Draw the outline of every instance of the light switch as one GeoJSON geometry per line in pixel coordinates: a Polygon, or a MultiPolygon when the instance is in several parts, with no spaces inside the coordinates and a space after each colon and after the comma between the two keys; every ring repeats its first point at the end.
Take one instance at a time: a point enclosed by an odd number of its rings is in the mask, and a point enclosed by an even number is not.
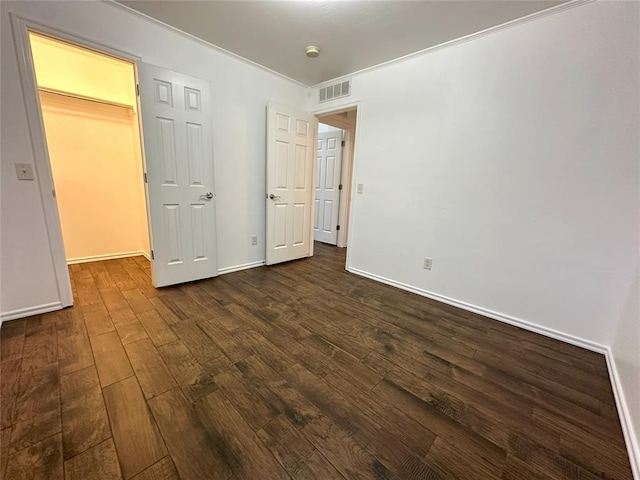
{"type": "Polygon", "coordinates": [[[363,194],[363,188],[364,188],[363,184],[357,184],[357,194],[363,194]]]}
{"type": "Polygon", "coordinates": [[[32,164],[24,163],[16,163],[15,166],[18,180],[34,180],[34,176],[32,164]]]}

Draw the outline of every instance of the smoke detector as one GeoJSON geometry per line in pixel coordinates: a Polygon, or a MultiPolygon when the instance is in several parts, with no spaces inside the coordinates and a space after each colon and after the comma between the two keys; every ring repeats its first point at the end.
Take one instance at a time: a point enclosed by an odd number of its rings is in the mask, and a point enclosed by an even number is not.
{"type": "Polygon", "coordinates": [[[307,57],[311,58],[315,58],[319,56],[320,52],[319,48],[316,46],[307,46],[305,50],[306,52],[307,57]]]}

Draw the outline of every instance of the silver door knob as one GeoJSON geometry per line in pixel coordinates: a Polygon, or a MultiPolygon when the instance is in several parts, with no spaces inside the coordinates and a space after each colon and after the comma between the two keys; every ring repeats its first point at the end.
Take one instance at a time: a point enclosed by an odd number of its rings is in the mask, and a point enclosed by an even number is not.
{"type": "Polygon", "coordinates": [[[215,195],[211,192],[207,192],[206,194],[200,196],[200,200],[201,199],[211,200],[214,196],[215,195]]]}
{"type": "Polygon", "coordinates": [[[280,200],[281,197],[279,196],[277,196],[273,194],[269,194],[269,198],[272,200],[280,200]]]}

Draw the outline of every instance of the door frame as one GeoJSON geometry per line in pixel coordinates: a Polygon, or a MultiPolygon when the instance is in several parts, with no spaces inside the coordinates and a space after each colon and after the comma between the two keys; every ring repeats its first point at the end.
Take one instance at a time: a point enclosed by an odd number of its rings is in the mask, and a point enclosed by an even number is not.
{"type": "MultiPolygon", "coordinates": [[[[34,167],[45,219],[46,230],[60,303],[53,304],[51,310],[55,310],[73,305],[73,297],[70,277],[67,263],[57,202],[53,192],[54,184],[40,101],[35,73],[34,63],[29,38],[29,32],[37,33],[99,53],[111,56],[133,64],[136,85],[138,81],[137,68],[140,57],[131,53],[67,32],[30,18],[9,12],[17,56],[20,77],[34,159],[34,167]]],[[[147,172],[145,160],[139,96],[136,96],[143,172],[147,172]]],[[[153,249],[153,240],[151,235],[147,187],[144,185],[150,248],[153,249]]]]}
{"type": "MultiPolygon", "coordinates": [[[[358,140],[361,120],[362,104],[361,100],[337,106],[312,111],[320,123],[330,124],[322,121],[322,117],[338,114],[348,111],[355,110],[356,114],[355,126],[346,122],[340,126],[336,121],[332,126],[345,130],[345,146],[342,159],[342,179],[343,189],[340,198],[339,229],[337,247],[353,247],[353,238],[349,239],[350,227],[354,218],[355,183],[357,170],[358,140]]],[[[346,269],[349,270],[351,248],[347,248],[346,263],[346,269]]]]}

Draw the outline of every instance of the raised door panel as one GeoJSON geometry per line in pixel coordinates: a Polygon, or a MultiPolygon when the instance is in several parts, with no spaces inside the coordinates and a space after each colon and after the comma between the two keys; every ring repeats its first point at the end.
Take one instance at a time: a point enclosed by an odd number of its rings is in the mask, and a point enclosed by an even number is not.
{"type": "Polygon", "coordinates": [[[163,220],[164,233],[163,238],[165,239],[168,254],[167,259],[167,264],[170,265],[182,263],[183,259],[182,236],[182,231],[180,213],[180,206],[176,204],[165,204],[163,210],[163,220]]]}
{"type": "Polygon", "coordinates": [[[207,220],[204,204],[192,204],[190,209],[191,217],[191,236],[193,244],[193,261],[203,261],[208,259],[207,250],[206,234],[207,230],[207,220]]]}
{"type": "Polygon", "coordinates": [[[325,162],[324,190],[329,191],[334,191],[336,187],[336,176],[335,178],[336,170],[336,156],[327,156],[325,162]]]}
{"type": "Polygon", "coordinates": [[[333,229],[333,224],[332,220],[333,212],[333,200],[325,200],[323,203],[323,223],[322,230],[327,233],[332,233],[333,229]]]}
{"type": "Polygon", "coordinates": [[[310,133],[309,124],[309,122],[303,120],[297,119],[296,120],[296,135],[299,137],[308,138],[310,133]]]}
{"type": "Polygon", "coordinates": [[[204,177],[205,169],[203,163],[203,148],[202,125],[187,122],[186,126],[187,154],[189,174],[189,185],[192,186],[203,187],[205,182],[204,177]]]}
{"type": "Polygon", "coordinates": [[[158,136],[157,153],[159,158],[159,162],[162,168],[162,186],[178,186],[178,168],[176,160],[176,146],[174,121],[168,118],[156,117],[158,136]]]}
{"type": "Polygon", "coordinates": [[[184,101],[186,110],[190,111],[201,112],[201,92],[198,90],[193,88],[185,87],[184,90],[184,101]]]}
{"type": "Polygon", "coordinates": [[[305,190],[307,187],[308,172],[307,171],[307,147],[304,145],[296,145],[295,148],[294,180],[294,186],[295,190],[305,190]]]}
{"type": "Polygon", "coordinates": [[[278,249],[285,248],[287,247],[287,233],[288,228],[287,215],[288,205],[280,203],[275,205],[274,208],[274,247],[278,249]]]}
{"type": "Polygon", "coordinates": [[[157,79],[154,79],[153,82],[155,103],[162,106],[173,107],[173,96],[172,89],[173,87],[171,83],[157,79]]]}
{"type": "Polygon", "coordinates": [[[287,190],[288,187],[289,154],[289,144],[281,141],[277,141],[275,149],[275,190],[287,190]]]}
{"type": "Polygon", "coordinates": [[[290,117],[281,113],[277,113],[276,116],[276,131],[280,133],[288,133],[290,130],[290,117]]]}
{"type": "Polygon", "coordinates": [[[303,203],[298,203],[293,205],[293,223],[292,227],[293,237],[293,246],[303,245],[308,237],[309,234],[306,230],[306,219],[307,205],[303,203]]]}

